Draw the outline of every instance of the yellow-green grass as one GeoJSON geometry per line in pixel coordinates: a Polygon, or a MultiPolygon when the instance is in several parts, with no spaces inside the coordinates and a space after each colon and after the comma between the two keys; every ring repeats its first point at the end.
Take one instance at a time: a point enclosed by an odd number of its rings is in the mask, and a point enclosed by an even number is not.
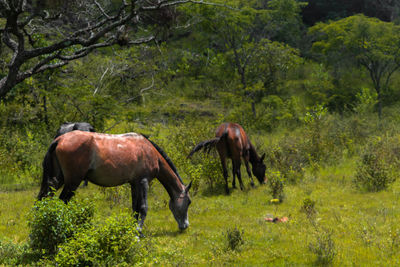
{"type": "MultiPolygon", "coordinates": [[[[318,237],[331,230],[336,254],[332,264],[336,266],[366,266],[370,265],[389,266],[400,266],[400,206],[400,185],[399,181],[386,191],[375,193],[361,193],[353,187],[351,182],[354,170],[354,161],[349,160],[337,167],[326,167],[315,173],[307,173],[305,179],[296,185],[286,185],[284,202],[276,205],[270,202],[271,196],[267,185],[249,188],[249,180],[245,177],[246,191],[234,190],[229,196],[222,194],[202,194],[202,190],[192,198],[192,204],[189,209],[190,227],[183,233],[179,232],[177,224],[168,208],[168,195],[158,182],[153,183],[149,195],[149,211],[145,222],[144,235],[153,243],[154,263],[164,265],[216,265],[277,266],[288,265],[292,266],[313,265],[316,259],[315,253],[310,250],[308,246],[315,244],[318,237]],[[236,228],[241,231],[244,244],[236,250],[228,249],[227,231],[236,228]],[[317,212],[314,219],[309,219],[301,209],[305,197],[316,201],[315,208],[317,212]],[[289,218],[288,223],[275,223],[267,222],[263,219],[270,215],[289,218]]],[[[24,191],[0,193],[0,236],[9,239],[13,242],[27,242],[29,231],[26,221],[26,216],[34,203],[38,188],[24,191]]],[[[101,223],[107,216],[131,209],[129,187],[120,187],[119,191],[105,190],[91,184],[86,188],[79,188],[75,197],[93,199],[95,206],[95,223],[101,223]]]]}

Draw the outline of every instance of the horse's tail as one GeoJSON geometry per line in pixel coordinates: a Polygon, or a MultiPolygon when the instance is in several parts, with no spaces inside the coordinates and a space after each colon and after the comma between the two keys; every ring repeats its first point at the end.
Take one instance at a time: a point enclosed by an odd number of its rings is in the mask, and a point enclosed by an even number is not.
{"type": "Polygon", "coordinates": [[[41,200],[42,198],[47,196],[50,190],[50,180],[54,175],[55,171],[53,165],[53,161],[52,156],[58,144],[58,140],[54,140],[51,144],[46,154],[42,163],[43,171],[43,175],[40,192],[39,191],[38,199],[41,200]]]}
{"type": "Polygon", "coordinates": [[[224,132],[220,137],[217,137],[209,140],[203,141],[197,144],[191,151],[187,157],[188,158],[189,158],[196,152],[202,150],[208,153],[209,153],[211,149],[215,147],[218,143],[226,139],[228,132],[224,132]]]}

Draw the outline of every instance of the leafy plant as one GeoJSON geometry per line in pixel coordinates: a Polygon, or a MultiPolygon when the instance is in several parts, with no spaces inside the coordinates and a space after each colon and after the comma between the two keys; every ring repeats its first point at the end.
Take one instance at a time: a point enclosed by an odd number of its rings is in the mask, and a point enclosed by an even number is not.
{"type": "Polygon", "coordinates": [[[29,261],[29,257],[28,246],[25,244],[19,245],[21,244],[14,244],[13,242],[2,240],[0,238],[0,265],[6,265],[13,266],[25,264],[29,261]]]}
{"type": "Polygon", "coordinates": [[[271,146],[267,148],[266,157],[269,163],[271,168],[280,172],[283,177],[290,183],[295,184],[303,179],[305,170],[304,168],[309,164],[309,160],[303,144],[301,140],[296,137],[292,137],[288,136],[281,141],[275,146],[271,146]]]}
{"type": "Polygon", "coordinates": [[[375,192],[383,190],[387,188],[389,184],[393,183],[396,179],[391,173],[391,167],[385,160],[382,156],[373,152],[363,154],[361,161],[358,166],[356,174],[352,182],[359,188],[371,192],[375,192]]]}
{"type": "Polygon", "coordinates": [[[244,244],[244,240],[243,235],[244,237],[244,231],[236,227],[232,229],[228,229],[226,232],[226,236],[228,244],[228,248],[232,250],[237,250],[240,246],[244,244]]]}
{"type": "Polygon", "coordinates": [[[300,210],[301,210],[301,212],[305,213],[307,217],[309,220],[313,220],[316,214],[316,211],[315,206],[316,202],[315,201],[310,199],[311,198],[306,198],[303,200],[303,204],[300,210]]]}
{"type": "Polygon", "coordinates": [[[94,210],[92,205],[89,205],[89,202],[78,202],[74,200],[70,201],[67,205],[56,197],[45,198],[41,201],[37,201],[29,214],[28,225],[30,227],[29,244],[33,251],[40,255],[52,255],[56,254],[58,246],[66,241],[80,231],[90,226],[94,210]]]}
{"type": "Polygon", "coordinates": [[[275,172],[270,172],[267,177],[268,177],[268,182],[267,182],[269,186],[271,195],[272,195],[273,199],[279,199],[280,202],[282,202],[284,198],[284,182],[283,177],[279,171],[275,172]]]}
{"type": "Polygon", "coordinates": [[[398,170],[398,163],[400,159],[400,142],[399,138],[394,137],[373,138],[366,146],[361,156],[361,158],[358,164],[353,182],[357,188],[370,192],[377,192],[385,189],[396,180],[396,170],[398,170]]]}
{"type": "Polygon", "coordinates": [[[315,254],[316,256],[316,264],[324,266],[328,265],[332,263],[337,253],[334,240],[332,238],[332,231],[326,230],[327,229],[318,230],[317,228],[317,232],[315,234],[315,241],[310,243],[309,246],[309,250],[315,254]]]}
{"type": "Polygon", "coordinates": [[[110,217],[100,226],[94,225],[78,233],[71,239],[67,242],[59,246],[59,251],[55,258],[56,265],[65,266],[94,266],[105,265],[109,266],[121,264],[127,264],[129,265],[143,263],[149,253],[149,242],[143,239],[139,239],[139,233],[137,229],[137,223],[132,216],[125,214],[118,214],[118,216],[110,217]]]}

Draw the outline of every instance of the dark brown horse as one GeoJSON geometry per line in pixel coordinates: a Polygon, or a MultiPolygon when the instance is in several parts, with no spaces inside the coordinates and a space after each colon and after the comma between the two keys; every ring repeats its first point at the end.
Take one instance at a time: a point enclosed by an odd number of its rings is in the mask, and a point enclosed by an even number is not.
{"type": "Polygon", "coordinates": [[[189,225],[187,210],[191,201],[188,193],[191,183],[186,187],[183,183],[174,165],[162,149],[142,135],[134,133],[116,135],[77,131],[72,131],[55,139],[48,149],[43,162],[43,178],[41,188],[38,196],[39,200],[52,193],[50,186],[56,190],[64,186],[59,198],[67,203],[84,178],[95,184],[106,187],[118,186],[127,183],[131,184],[132,208],[139,223],[139,228],[142,228],[148,210],[147,195],[150,181],[156,177],[167,191],[170,197],[169,206],[181,230],[186,229],[189,225]]]}
{"type": "Polygon", "coordinates": [[[193,148],[188,157],[190,157],[196,152],[202,149],[209,151],[212,147],[216,147],[220,157],[226,186],[226,192],[229,193],[228,182],[228,173],[226,165],[226,158],[232,158],[233,178],[232,184],[233,188],[236,188],[235,181],[235,174],[239,181],[241,190],[243,190],[243,182],[242,182],[240,169],[241,163],[241,158],[243,158],[247,172],[251,181],[251,185],[254,186],[254,183],[250,169],[249,162],[252,164],[252,170],[253,174],[261,184],[265,183],[265,173],[266,167],[263,162],[265,156],[265,152],[260,158],[258,155],[254,147],[251,143],[242,127],[238,124],[234,123],[224,123],[219,126],[216,131],[216,138],[201,142],[193,148]]]}
{"type": "Polygon", "coordinates": [[[76,130],[92,132],[96,132],[95,131],[94,127],[90,124],[86,122],[64,122],[57,131],[56,135],[54,138],[54,139],[68,132],[76,130]]]}

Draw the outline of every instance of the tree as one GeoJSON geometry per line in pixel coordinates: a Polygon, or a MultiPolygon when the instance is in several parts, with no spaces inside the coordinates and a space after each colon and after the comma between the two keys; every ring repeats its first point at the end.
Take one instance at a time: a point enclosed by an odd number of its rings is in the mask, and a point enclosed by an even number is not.
{"type": "Polygon", "coordinates": [[[156,39],[161,25],[170,25],[174,20],[167,11],[171,7],[186,3],[202,3],[202,1],[182,0],[151,0],[147,1],[127,0],[60,1],[38,0],[0,0],[0,54],[4,46],[7,50],[7,62],[3,62],[3,70],[0,74],[0,98],[4,98],[9,91],[16,85],[29,77],[47,70],[60,68],[69,62],[85,56],[97,49],[115,45],[133,45],[150,42],[156,39]]]}
{"type": "Polygon", "coordinates": [[[356,15],[335,22],[325,23],[320,23],[310,29],[310,33],[315,35],[317,41],[313,42],[313,50],[321,53],[327,56],[328,62],[335,64],[339,61],[345,61],[349,63],[354,63],[368,71],[370,77],[374,88],[378,96],[378,113],[380,118],[382,113],[382,98],[383,90],[387,89],[391,80],[392,75],[400,68],[400,26],[387,22],[383,22],[378,19],[373,18],[369,18],[363,15],[356,15]]]}
{"type": "MultiPolygon", "coordinates": [[[[233,71],[237,73],[240,83],[240,94],[250,99],[254,117],[256,117],[256,111],[255,107],[257,102],[272,89],[277,86],[278,77],[278,73],[285,72],[298,62],[298,52],[289,46],[278,42],[273,42],[266,38],[268,36],[282,37],[282,25],[288,25],[293,22],[283,21],[282,6],[277,4],[280,2],[273,0],[270,7],[274,9],[257,9],[249,7],[244,7],[240,9],[224,9],[211,11],[205,6],[203,12],[207,12],[203,22],[203,27],[214,35],[215,49],[219,49],[223,53],[229,63],[227,66],[233,71]]],[[[300,8],[294,8],[287,11],[290,18],[297,16],[294,14],[300,12],[300,8]]],[[[294,4],[296,1],[288,0],[284,3],[294,4]]]]}

